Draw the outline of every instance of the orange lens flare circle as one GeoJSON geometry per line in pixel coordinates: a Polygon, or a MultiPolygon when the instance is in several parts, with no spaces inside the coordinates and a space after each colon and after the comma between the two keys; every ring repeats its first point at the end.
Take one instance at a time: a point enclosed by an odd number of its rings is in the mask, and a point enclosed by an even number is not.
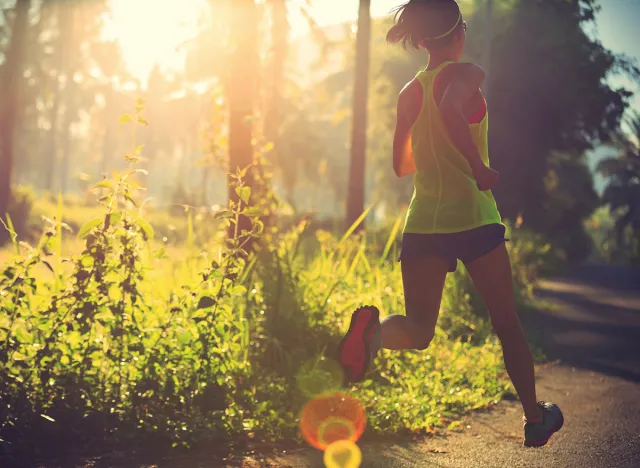
{"type": "Polygon", "coordinates": [[[355,444],[363,434],[366,424],[366,419],[364,407],[357,399],[345,393],[337,392],[318,396],[308,402],[302,410],[300,418],[300,429],[305,440],[316,449],[325,450],[332,444],[339,441],[349,441],[355,444]]]}

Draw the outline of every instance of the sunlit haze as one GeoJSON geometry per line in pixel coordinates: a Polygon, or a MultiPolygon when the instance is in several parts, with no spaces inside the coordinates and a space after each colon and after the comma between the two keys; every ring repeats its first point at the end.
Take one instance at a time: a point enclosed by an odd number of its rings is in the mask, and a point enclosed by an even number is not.
{"type": "MultiPolygon", "coordinates": [[[[152,0],[111,0],[112,10],[111,18],[105,28],[105,36],[117,38],[123,50],[124,58],[130,71],[144,82],[155,63],[162,68],[178,68],[183,64],[184,54],[177,50],[179,45],[193,36],[198,26],[198,19],[207,0],[156,1],[152,0]]],[[[323,26],[356,19],[358,12],[357,2],[353,1],[317,0],[311,3],[310,11],[318,25],[323,26]]],[[[301,0],[293,0],[288,11],[292,37],[304,34],[309,30],[307,21],[300,11],[300,7],[308,2],[301,0]]],[[[383,16],[398,4],[398,0],[381,0],[372,2],[372,16],[383,16]]]]}
{"type": "Polygon", "coordinates": [[[164,68],[173,68],[181,66],[184,57],[183,53],[177,50],[179,45],[193,36],[202,7],[206,5],[204,0],[159,1],[151,0],[111,0],[112,10],[112,17],[105,27],[105,36],[117,38],[122,48],[125,61],[132,74],[141,80],[145,80],[155,63],[164,68]]]}
{"type": "MultiPolygon", "coordinates": [[[[179,68],[183,65],[184,53],[177,50],[179,45],[194,35],[202,8],[206,7],[206,0],[166,0],[162,1],[146,0],[111,0],[112,8],[112,19],[105,28],[105,35],[117,38],[123,50],[124,58],[130,71],[144,83],[153,65],[158,64],[162,69],[179,68]]],[[[626,9],[638,7],[634,0],[605,0],[601,2],[603,8],[599,16],[598,33],[605,46],[617,52],[622,52],[632,56],[640,57],[636,41],[632,39],[625,40],[632,28],[625,32],[621,30],[623,20],[635,16],[625,14],[626,9]]],[[[356,19],[358,12],[358,0],[316,0],[311,3],[310,10],[316,23],[321,26],[325,26],[356,19]]],[[[291,0],[289,7],[289,19],[292,37],[300,36],[308,32],[309,28],[306,20],[300,11],[300,7],[307,4],[307,0],[291,0]]],[[[377,17],[386,15],[401,2],[397,0],[373,0],[371,7],[372,16],[377,17]]],[[[615,82],[634,88],[628,79],[615,82]]],[[[640,97],[635,96],[634,106],[640,108],[640,97]]]]}

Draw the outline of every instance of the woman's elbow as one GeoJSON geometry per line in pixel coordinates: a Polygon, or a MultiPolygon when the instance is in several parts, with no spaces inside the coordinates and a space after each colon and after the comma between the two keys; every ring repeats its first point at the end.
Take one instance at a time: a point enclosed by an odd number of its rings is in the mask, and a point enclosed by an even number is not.
{"type": "Polygon", "coordinates": [[[411,172],[408,168],[404,167],[398,167],[394,164],[394,171],[395,175],[399,178],[402,178],[410,174],[411,172]]]}
{"type": "Polygon", "coordinates": [[[399,174],[400,174],[401,170],[401,160],[399,156],[396,152],[395,148],[394,147],[393,156],[393,162],[392,167],[393,165],[393,170],[396,176],[401,177],[399,174]]]}

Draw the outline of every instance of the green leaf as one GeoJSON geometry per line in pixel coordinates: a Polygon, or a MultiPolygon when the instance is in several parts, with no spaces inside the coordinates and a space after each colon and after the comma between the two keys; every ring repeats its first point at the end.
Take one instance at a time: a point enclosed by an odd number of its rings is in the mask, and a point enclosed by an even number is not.
{"type": "Polygon", "coordinates": [[[120,212],[113,212],[108,215],[108,220],[109,226],[114,226],[118,224],[122,218],[122,213],[120,212]]]}
{"type": "Polygon", "coordinates": [[[149,125],[147,120],[140,116],[137,116],[137,122],[143,125],[143,126],[147,126],[149,125]]]}
{"type": "Polygon", "coordinates": [[[94,218],[85,223],[82,227],[78,233],[78,237],[80,238],[84,238],[94,229],[99,226],[103,222],[103,218],[94,218]]]}
{"type": "Polygon", "coordinates": [[[200,309],[212,307],[215,303],[214,299],[208,296],[202,296],[199,301],[198,304],[197,309],[200,309]]]}
{"type": "Polygon", "coordinates": [[[124,114],[118,119],[118,123],[126,123],[133,122],[134,120],[133,116],[130,114],[124,114]]]}
{"type": "Polygon", "coordinates": [[[190,332],[186,331],[182,333],[179,333],[177,337],[179,342],[184,345],[188,344],[191,340],[192,336],[190,332]]]}
{"type": "Polygon", "coordinates": [[[19,325],[15,328],[14,333],[14,335],[19,342],[24,344],[27,343],[27,344],[32,342],[33,340],[31,335],[28,331],[24,325],[19,325]]]}
{"type": "Polygon", "coordinates": [[[123,191],[123,195],[125,198],[127,200],[137,207],[138,206],[135,200],[128,190],[123,191]]]}
{"type": "Polygon", "coordinates": [[[241,212],[241,214],[242,214],[249,217],[257,217],[261,215],[262,214],[262,210],[258,207],[252,206],[253,207],[248,207],[241,212]]]}
{"type": "Polygon", "coordinates": [[[154,237],[154,231],[152,227],[147,221],[142,218],[139,218],[135,221],[143,232],[146,241],[149,242],[153,241],[154,237]]]}
{"type": "Polygon", "coordinates": [[[223,210],[215,214],[214,219],[221,219],[232,218],[234,215],[232,211],[228,210],[223,210]]]}
{"type": "Polygon", "coordinates": [[[233,296],[237,296],[245,294],[247,290],[245,286],[239,285],[237,285],[233,287],[230,293],[233,296]]]}
{"type": "Polygon", "coordinates": [[[102,188],[111,189],[111,190],[114,188],[113,181],[109,179],[103,179],[92,187],[92,189],[97,189],[102,188]]]}
{"type": "Polygon", "coordinates": [[[42,262],[51,272],[55,274],[55,272],[53,268],[50,264],[50,263],[44,260],[42,260],[42,262]]]}
{"type": "Polygon", "coordinates": [[[255,220],[254,222],[255,232],[257,235],[261,235],[264,231],[264,227],[265,227],[263,222],[259,220],[255,220]]]}
{"type": "Polygon", "coordinates": [[[243,187],[237,187],[235,190],[240,199],[246,204],[248,204],[251,193],[251,188],[247,186],[243,187]]]}

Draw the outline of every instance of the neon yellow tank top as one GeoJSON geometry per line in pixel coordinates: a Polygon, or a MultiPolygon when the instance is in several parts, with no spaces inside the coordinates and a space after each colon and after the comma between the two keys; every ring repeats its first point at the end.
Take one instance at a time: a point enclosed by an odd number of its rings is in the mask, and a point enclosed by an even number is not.
{"type": "MultiPolygon", "coordinates": [[[[422,108],[415,123],[411,129],[412,149],[417,171],[414,178],[414,191],[407,215],[404,229],[404,233],[451,233],[465,231],[489,224],[501,223],[501,218],[491,191],[482,191],[478,189],[468,162],[459,150],[453,145],[443,124],[433,92],[433,85],[437,74],[451,62],[446,62],[432,71],[419,71],[416,77],[423,89],[422,108]]],[[[488,112],[479,124],[468,124],[474,141],[485,164],[489,166],[488,145],[488,112]]]]}

